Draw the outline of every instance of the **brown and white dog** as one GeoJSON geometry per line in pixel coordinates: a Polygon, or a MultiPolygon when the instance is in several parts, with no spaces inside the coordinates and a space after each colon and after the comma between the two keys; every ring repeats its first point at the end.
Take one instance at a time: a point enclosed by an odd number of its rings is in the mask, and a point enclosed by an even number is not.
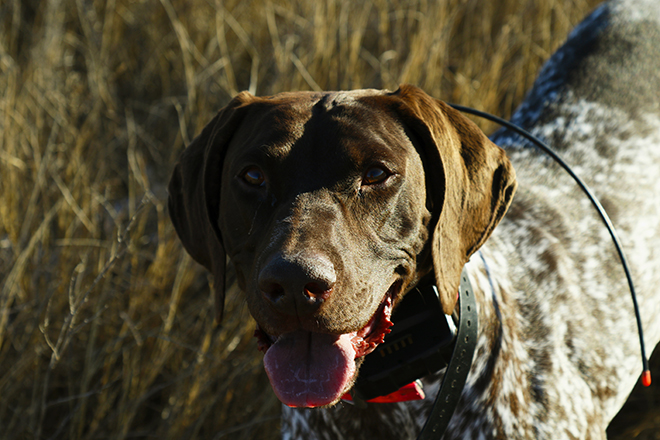
{"type": "MultiPolygon", "coordinates": [[[[363,358],[383,340],[393,306],[426,274],[434,272],[445,313],[453,313],[461,269],[465,265],[476,294],[480,323],[478,344],[468,380],[444,439],[465,438],[604,439],[607,426],[626,399],[641,371],[635,322],[625,277],[612,243],[588,201],[564,172],[516,135],[503,129],[489,140],[474,124],[450,107],[410,85],[394,91],[365,90],[319,93],[285,93],[261,99],[242,92],[222,110],[184,152],[170,182],[170,215],[188,253],[213,273],[218,314],[222,315],[225,261],[229,255],[258,328],[259,343],[274,391],[283,402],[283,438],[325,439],[352,438],[415,438],[428,415],[442,372],[424,379],[429,399],[416,402],[370,405],[365,409],[337,403],[352,386],[363,358]],[[287,407],[328,407],[307,410],[287,407]]],[[[595,191],[619,230],[636,281],[647,343],[651,350],[660,338],[660,124],[660,3],[655,0],[614,0],[602,5],[575,29],[564,46],[549,61],[512,121],[550,142],[595,191]]]]}

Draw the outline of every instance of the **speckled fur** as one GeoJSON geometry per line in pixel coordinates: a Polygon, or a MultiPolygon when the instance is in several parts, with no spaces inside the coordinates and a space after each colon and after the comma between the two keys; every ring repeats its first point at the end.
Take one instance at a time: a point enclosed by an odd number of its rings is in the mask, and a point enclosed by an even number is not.
{"type": "MultiPolygon", "coordinates": [[[[467,265],[478,302],[480,318],[480,335],[472,369],[460,403],[443,439],[606,439],[606,427],[624,403],[641,372],[638,339],[628,286],[610,238],[589,202],[565,172],[516,135],[504,129],[493,136],[494,142],[505,148],[516,169],[519,189],[509,212],[482,249],[467,265]],[[484,261],[492,277],[489,281],[484,261]]],[[[660,176],[660,3],[656,0],[625,0],[605,2],[575,29],[564,46],[547,62],[529,96],[511,120],[548,141],[595,191],[612,218],[628,256],[637,289],[649,354],[660,339],[660,176]]],[[[419,403],[373,404],[362,410],[346,404],[323,410],[283,409],[283,439],[414,439],[425,421],[440,381],[441,376],[425,378],[427,399],[419,403]]]]}

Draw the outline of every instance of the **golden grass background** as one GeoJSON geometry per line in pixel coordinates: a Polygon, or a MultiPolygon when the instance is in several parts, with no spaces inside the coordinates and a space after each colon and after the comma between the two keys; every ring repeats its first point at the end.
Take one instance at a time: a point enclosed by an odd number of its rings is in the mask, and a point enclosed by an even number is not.
{"type": "MultiPolygon", "coordinates": [[[[117,439],[140,438],[177,439],[277,439],[280,407],[268,384],[252,334],[253,325],[240,294],[230,289],[222,328],[213,327],[208,275],[184,254],[167,216],[165,186],[180,151],[234,94],[244,89],[262,95],[289,90],[342,89],[370,87],[395,89],[402,82],[414,83],[438,98],[509,116],[531,85],[542,63],[598,0],[293,0],[3,0],[0,4],[0,422],[0,439],[117,439]]],[[[657,438],[657,414],[637,409],[618,425],[621,438],[657,438]]],[[[652,404],[658,398],[644,392],[636,403],[652,404]]],[[[478,121],[488,133],[495,127],[478,121]]]]}

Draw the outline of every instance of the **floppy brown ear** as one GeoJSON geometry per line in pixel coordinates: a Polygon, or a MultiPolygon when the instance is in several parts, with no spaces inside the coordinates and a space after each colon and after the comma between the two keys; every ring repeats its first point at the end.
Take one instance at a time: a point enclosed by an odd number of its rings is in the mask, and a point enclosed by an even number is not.
{"type": "Polygon", "coordinates": [[[424,162],[427,187],[433,204],[431,225],[432,237],[432,257],[436,280],[445,313],[451,314],[456,306],[461,270],[470,257],[488,238],[507,210],[512,200],[517,184],[514,170],[503,150],[491,142],[473,122],[443,102],[433,98],[414,86],[404,85],[391,96],[400,98],[404,104],[397,110],[405,115],[406,123],[412,130],[417,139],[413,140],[424,162]]]}
{"type": "Polygon", "coordinates": [[[173,172],[168,188],[168,204],[170,217],[177,233],[185,248],[192,258],[211,272],[214,277],[214,298],[217,324],[223,319],[226,256],[218,224],[218,214],[222,165],[227,148],[245,113],[245,105],[254,98],[248,92],[241,92],[227,106],[220,110],[212,120],[183,152],[173,172]]]}

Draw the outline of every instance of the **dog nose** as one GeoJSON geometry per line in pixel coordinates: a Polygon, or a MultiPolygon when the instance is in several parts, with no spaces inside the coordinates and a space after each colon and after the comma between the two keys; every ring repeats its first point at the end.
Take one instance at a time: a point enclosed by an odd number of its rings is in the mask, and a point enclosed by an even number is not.
{"type": "Polygon", "coordinates": [[[283,314],[294,316],[304,316],[314,313],[331,295],[336,279],[335,267],[330,260],[323,256],[316,254],[302,254],[291,257],[279,254],[272,258],[259,273],[258,286],[266,300],[270,302],[275,309],[283,314]]]}

